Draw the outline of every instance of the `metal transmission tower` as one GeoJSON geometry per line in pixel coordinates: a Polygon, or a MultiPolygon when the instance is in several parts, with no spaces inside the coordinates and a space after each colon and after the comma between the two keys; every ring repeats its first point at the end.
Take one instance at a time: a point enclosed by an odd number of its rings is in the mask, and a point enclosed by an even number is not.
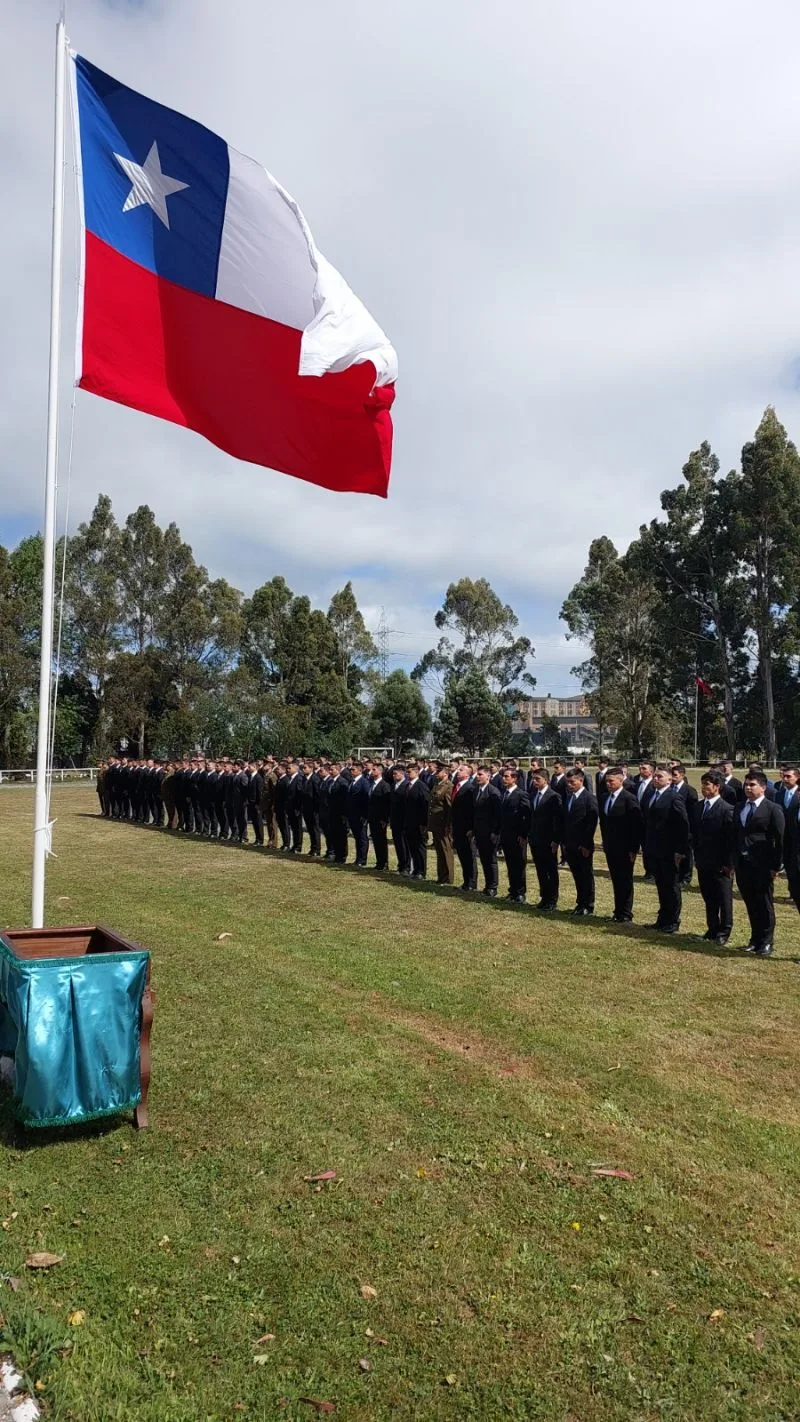
{"type": "Polygon", "coordinates": [[[378,627],[373,634],[378,642],[379,652],[380,678],[382,682],[386,680],[388,672],[388,662],[390,657],[397,654],[390,652],[388,644],[390,637],[404,635],[397,629],[393,629],[387,625],[385,608],[381,607],[378,627]]]}

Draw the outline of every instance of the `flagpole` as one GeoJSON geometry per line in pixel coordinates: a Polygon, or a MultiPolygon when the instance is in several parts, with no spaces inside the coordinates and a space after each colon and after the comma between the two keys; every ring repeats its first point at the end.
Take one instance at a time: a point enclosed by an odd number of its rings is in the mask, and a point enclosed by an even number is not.
{"type": "Polygon", "coordinates": [[[695,678],[695,705],[694,728],[694,762],[697,766],[698,754],[698,718],[699,686],[698,675],[696,671],[695,678]]]}
{"type": "Polygon", "coordinates": [[[32,890],[32,928],[44,927],[45,870],[49,836],[47,783],[50,727],[50,703],[53,645],[54,609],[54,576],[56,521],[56,493],[60,357],[63,226],[66,42],[63,9],[56,33],[53,199],[50,290],[51,295],[44,528],[41,646],[34,821],[32,890]]]}

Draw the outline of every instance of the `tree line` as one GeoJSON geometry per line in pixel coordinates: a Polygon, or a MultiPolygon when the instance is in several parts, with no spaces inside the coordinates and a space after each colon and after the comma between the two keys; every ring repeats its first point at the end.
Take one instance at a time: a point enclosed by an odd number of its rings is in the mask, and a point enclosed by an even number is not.
{"type": "MultiPolygon", "coordinates": [[[[517,621],[485,582],[452,584],[437,625],[458,632],[458,649],[444,636],[414,678],[399,669],[381,677],[378,649],[349,583],[334,593],[326,610],[312,607],[309,597],[295,594],[279,574],[246,595],[199,564],[174,523],[162,529],[150,508],[143,504],[118,524],[109,497],[101,495],[91,516],[57,552],[57,583],[64,582],[59,689],[54,725],[54,761],[87,763],[124,746],[130,755],[169,757],[197,747],[212,752],[344,755],[359,743],[399,747],[431,736],[433,715],[419,682],[435,670],[445,691],[435,733],[474,745],[508,738],[511,710],[506,683],[531,644],[521,638],[514,651],[502,632],[517,621]]],[[[0,546],[0,765],[28,765],[33,759],[36,732],[42,584],[42,539],[34,534],[10,551],[0,546]]]]}
{"type": "MultiPolygon", "coordinates": [[[[199,564],[174,523],[163,529],[145,504],[117,523],[109,497],[101,495],[91,516],[59,550],[57,583],[64,565],[64,612],[54,744],[56,762],[86,763],[125,744],[132,754],[168,756],[193,748],[249,754],[346,754],[353,746],[422,743],[441,748],[523,754],[533,748],[529,737],[512,732],[516,703],[536,685],[528,669],[534,651],[513,610],[484,579],[451,582],[434,620],[440,638],[408,674],[400,669],[381,677],[378,649],[348,581],[321,610],[276,575],[247,596],[199,564]]],[[[800,456],[770,407],[741,455],[741,467],[721,477],[719,461],[706,441],[688,457],[679,485],[661,494],[661,515],[643,527],[623,554],[606,535],[592,540],[586,569],[560,609],[569,634],[587,646],[588,657],[574,669],[600,728],[598,748],[689,755],[697,733],[699,755],[758,751],[770,762],[800,750],[800,456]]],[[[42,563],[42,538],[34,534],[10,551],[0,546],[0,765],[31,764],[36,730],[42,563]]],[[[546,720],[537,741],[553,753],[565,749],[559,725],[546,720]]]]}
{"type": "Polygon", "coordinates": [[[740,467],[720,477],[720,462],[706,441],[691,453],[682,471],[682,483],[661,493],[661,516],[640,528],[639,535],[621,555],[607,535],[593,540],[585,570],[560,611],[569,632],[588,646],[590,656],[572,671],[578,676],[600,727],[614,727],[616,741],[636,754],[650,748],[679,753],[693,748],[696,707],[698,754],[758,752],[768,764],[800,752],[800,457],[773,409],[768,406],[752,440],[743,446],[740,467]]]}

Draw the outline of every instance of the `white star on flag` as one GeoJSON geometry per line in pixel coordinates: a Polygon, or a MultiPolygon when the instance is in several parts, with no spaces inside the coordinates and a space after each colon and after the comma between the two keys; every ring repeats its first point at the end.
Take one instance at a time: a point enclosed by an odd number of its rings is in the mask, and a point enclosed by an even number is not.
{"type": "Polygon", "coordinates": [[[116,153],[114,157],[132,183],[131,190],[123,206],[124,213],[144,204],[148,205],[169,230],[170,225],[166,200],[168,196],[187,188],[187,184],[164,174],[161,167],[157,144],[154,140],[143,166],[116,153]]]}

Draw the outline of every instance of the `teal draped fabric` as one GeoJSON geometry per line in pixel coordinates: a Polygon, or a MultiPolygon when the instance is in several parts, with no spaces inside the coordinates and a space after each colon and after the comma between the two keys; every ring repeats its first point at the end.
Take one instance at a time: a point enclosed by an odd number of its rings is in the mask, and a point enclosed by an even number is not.
{"type": "Polygon", "coordinates": [[[13,1053],[15,1070],[14,1102],[16,1115],[27,1126],[52,1126],[77,1123],[132,1110],[140,1101],[140,1013],[149,957],[148,952],[93,954],[78,957],[18,959],[0,934],[0,1051],[13,1053]]]}

